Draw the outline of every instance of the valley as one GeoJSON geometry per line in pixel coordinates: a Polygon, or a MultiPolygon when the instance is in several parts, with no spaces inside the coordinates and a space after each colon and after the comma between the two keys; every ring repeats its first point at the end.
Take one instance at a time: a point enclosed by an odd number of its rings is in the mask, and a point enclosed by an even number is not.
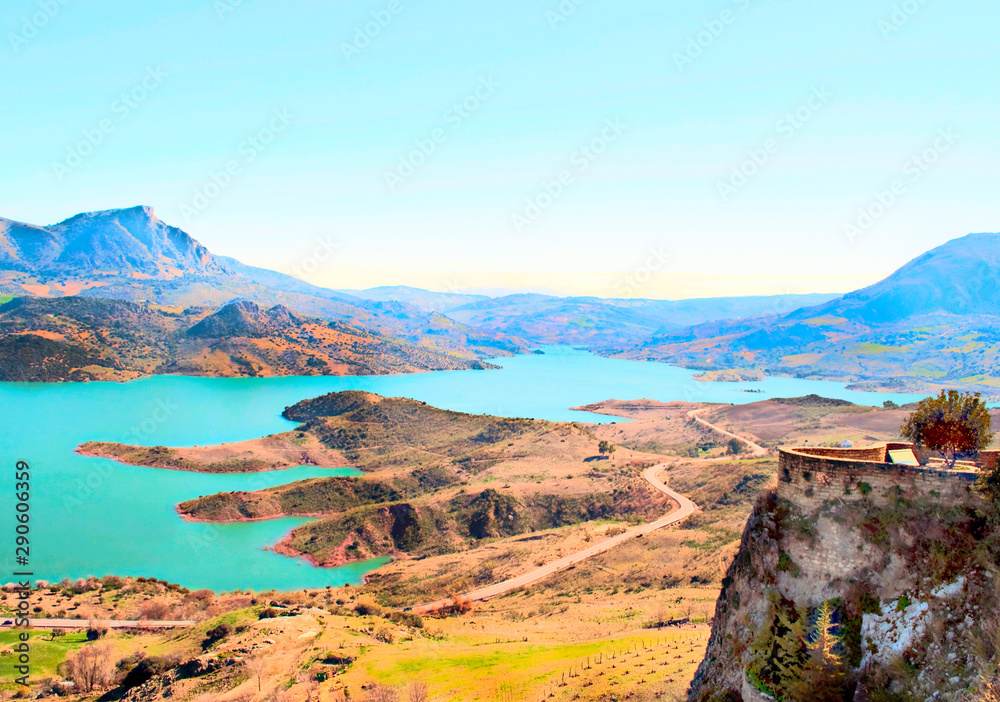
{"type": "MultiPolygon", "coordinates": [[[[629,421],[589,425],[450,413],[416,401],[385,399],[368,393],[346,392],[289,405],[286,414],[302,424],[284,436],[324,436],[324,449],[364,468],[363,477],[316,478],[258,491],[203,497],[187,505],[213,519],[254,518],[306,512],[334,521],[363,509],[355,504],[399,505],[401,496],[418,512],[432,508],[455,520],[444,550],[417,537],[391,546],[393,560],[368,575],[364,585],[277,592],[206,593],[143,579],[73,581],[38,592],[36,607],[50,616],[193,618],[197,625],[169,633],[143,632],[108,635],[116,656],[126,658],[145,647],[155,664],[129,699],[156,700],[167,694],[194,696],[222,687],[235,699],[245,692],[286,686],[293,699],[318,695],[322,700],[353,699],[384,686],[403,690],[418,682],[440,700],[552,699],[608,699],[611,694],[640,699],[682,699],[706,648],[709,620],[727,566],[739,548],[740,532],[761,490],[776,483],[777,460],[754,449],[733,456],[720,427],[749,441],[770,444],[819,424],[826,443],[859,431],[879,439],[895,438],[896,411],[815,397],[763,401],[740,406],[634,400],[593,403],[585,410],[629,421]],[[447,504],[472,505],[467,498],[492,490],[515,499],[504,504],[538,505],[540,495],[562,498],[592,489],[566,485],[570,470],[581,474],[572,481],[634,485],[658,474],[670,488],[691,499],[700,508],[677,527],[636,531],[635,520],[649,522],[673,510],[668,501],[649,517],[638,504],[623,512],[546,523],[530,508],[517,514],[534,522],[511,530],[500,525],[505,512],[447,512],[447,504]],[[580,552],[589,555],[542,579],[479,603],[465,595],[580,552]],[[440,468],[451,468],[458,483],[421,484],[420,476],[441,475],[440,468]],[[434,608],[416,607],[436,597],[458,614],[433,617],[434,608]],[[618,446],[610,458],[602,459],[596,448],[601,440],[618,446]],[[585,551],[609,538],[619,540],[613,548],[592,554],[585,551]],[[469,457],[490,463],[478,469],[460,468],[469,457]],[[660,461],[640,469],[647,455],[660,461]],[[254,661],[263,656],[273,663],[259,667],[254,661]],[[484,689],[483,674],[494,682],[484,689]]],[[[342,523],[304,532],[339,545],[348,533],[342,523]]],[[[218,449],[202,447],[206,454],[187,454],[189,471],[211,467],[218,449]]],[[[250,456],[267,441],[233,447],[250,456]]],[[[355,536],[372,535],[370,522],[359,522],[355,536]]]]}

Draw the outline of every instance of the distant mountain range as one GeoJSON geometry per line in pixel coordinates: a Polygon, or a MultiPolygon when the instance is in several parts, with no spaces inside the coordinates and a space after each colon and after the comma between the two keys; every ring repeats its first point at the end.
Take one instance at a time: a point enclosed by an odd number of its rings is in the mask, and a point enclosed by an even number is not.
{"type": "Polygon", "coordinates": [[[976,388],[993,396],[1000,391],[1000,234],[982,233],[952,240],[911,261],[883,281],[818,305],[800,308],[783,315],[751,320],[712,322],[677,330],[662,330],[651,338],[623,347],[605,346],[603,353],[622,357],[670,362],[694,368],[717,370],[750,368],[776,374],[851,381],[861,388],[922,389],[935,386],[976,388]]]}
{"type": "Polygon", "coordinates": [[[570,344],[586,346],[642,340],[659,331],[682,328],[707,321],[781,314],[800,307],[814,305],[834,299],[838,295],[818,294],[706,298],[676,301],[647,299],[613,299],[579,296],[562,297],[532,293],[511,294],[496,298],[458,293],[439,293],[403,286],[394,286],[341,292],[371,300],[400,300],[429,311],[435,311],[475,327],[512,335],[539,344],[570,344]]]}
{"type": "Polygon", "coordinates": [[[677,302],[653,300],[609,300],[529,294],[492,298],[480,295],[435,292],[399,286],[349,292],[325,289],[274,271],[249,266],[231,258],[215,255],[185,232],[159,220],[151,207],[137,207],[80,214],[52,226],[38,226],[0,218],[0,295],[16,296],[101,298],[150,304],[178,313],[192,307],[217,308],[242,299],[269,308],[282,305],[294,314],[335,321],[434,352],[469,360],[521,352],[534,345],[553,343],[583,344],[625,343],[650,337],[655,331],[735,316],[754,316],[827,300],[832,296],[790,296],[786,298],[731,298],[677,302]]]}
{"type": "Polygon", "coordinates": [[[17,296],[102,298],[151,304],[179,312],[191,307],[218,307],[243,299],[267,308],[281,305],[298,314],[337,322],[417,347],[422,350],[470,361],[528,350],[527,341],[491,331],[473,328],[402,302],[375,302],[315,286],[290,276],[242,264],[234,259],[213,255],[190,235],[157,219],[151,207],[135,207],[77,215],[56,225],[44,227],[0,219],[0,295],[17,296]]]}
{"type": "MultiPolygon", "coordinates": [[[[844,295],[802,295],[713,298],[681,301],[558,296],[532,293],[495,296],[440,292],[400,286],[353,290],[331,290],[213,253],[186,233],[159,220],[149,206],[80,214],[48,227],[0,219],[0,296],[56,298],[44,313],[65,319],[73,331],[68,336],[29,311],[43,308],[22,305],[0,309],[0,343],[7,358],[28,358],[21,351],[35,343],[34,357],[54,344],[98,340],[122,309],[93,310],[81,319],[74,299],[102,299],[135,303],[147,311],[132,321],[161,329],[163,343],[174,349],[142,365],[146,372],[222,373],[383,372],[469,366],[486,358],[523,352],[542,344],[574,344],[611,356],[665,362],[724,373],[713,376],[737,379],[765,373],[845,380],[866,388],[921,389],[936,385],[974,387],[990,392],[1000,392],[1000,234],[975,234],[955,240],[924,254],[873,286],[844,295]],[[266,354],[228,348],[223,340],[252,339],[259,350],[264,338],[296,347],[286,364],[266,354]],[[192,362],[193,339],[207,340],[209,347],[233,357],[255,360],[217,364],[192,362]],[[316,347],[302,329],[332,322],[340,331],[341,354],[322,339],[316,347]]],[[[59,352],[64,358],[91,359],[116,355],[111,349],[86,344],[59,352]]],[[[126,354],[117,362],[126,375],[134,364],[126,354]]]]}

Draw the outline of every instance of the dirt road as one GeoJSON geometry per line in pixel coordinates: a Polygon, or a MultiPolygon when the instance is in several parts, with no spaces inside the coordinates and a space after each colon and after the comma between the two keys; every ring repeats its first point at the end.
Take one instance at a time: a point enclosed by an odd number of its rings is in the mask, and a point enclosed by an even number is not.
{"type": "Polygon", "coordinates": [[[730,438],[734,438],[747,445],[752,451],[755,456],[763,456],[768,454],[766,449],[753,441],[712,424],[698,416],[701,413],[711,410],[713,408],[701,408],[703,409],[692,410],[687,413],[688,416],[703,426],[707,428],[730,438]]]}
{"type": "MultiPolygon", "coordinates": [[[[687,498],[669,488],[657,475],[668,465],[661,463],[646,469],[642,477],[655,488],[666,494],[677,503],[678,508],[655,521],[629,529],[624,532],[574,553],[551,562],[514,578],[466,593],[464,597],[474,601],[480,601],[503,595],[517,588],[532,584],[574,565],[593,556],[609,550],[625,541],[654,531],[686,519],[697,509],[697,505],[687,498]]],[[[452,603],[452,599],[445,599],[416,606],[411,609],[417,613],[425,613],[439,609],[452,603]]]]}

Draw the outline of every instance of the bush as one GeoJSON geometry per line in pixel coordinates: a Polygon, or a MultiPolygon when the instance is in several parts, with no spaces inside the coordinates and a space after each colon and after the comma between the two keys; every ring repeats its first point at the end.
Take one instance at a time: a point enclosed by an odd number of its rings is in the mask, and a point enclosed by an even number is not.
{"type": "Polygon", "coordinates": [[[356,613],[363,616],[367,615],[371,615],[380,617],[384,617],[386,612],[385,608],[378,604],[372,599],[366,596],[359,597],[354,607],[356,613]]]}
{"type": "Polygon", "coordinates": [[[224,638],[231,635],[234,630],[231,624],[224,622],[206,631],[206,637],[203,643],[203,647],[205,648],[224,638]]]}
{"type": "Polygon", "coordinates": [[[384,643],[391,644],[395,643],[396,638],[395,633],[392,629],[386,626],[381,626],[373,634],[375,639],[384,643]]]}
{"type": "Polygon", "coordinates": [[[135,666],[130,669],[121,683],[121,687],[127,690],[141,685],[154,677],[174,668],[180,664],[180,657],[175,653],[174,655],[146,657],[139,659],[135,666]]]}
{"type": "Polygon", "coordinates": [[[168,619],[172,607],[169,601],[162,599],[154,599],[142,603],[139,608],[139,619],[157,620],[168,619]]]}

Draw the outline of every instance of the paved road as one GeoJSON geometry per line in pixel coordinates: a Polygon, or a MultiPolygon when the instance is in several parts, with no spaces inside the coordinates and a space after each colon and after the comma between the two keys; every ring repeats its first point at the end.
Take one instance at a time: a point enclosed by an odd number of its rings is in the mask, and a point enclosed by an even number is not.
{"type": "MultiPolygon", "coordinates": [[[[192,620],[109,620],[93,620],[98,626],[113,629],[143,628],[148,629],[162,629],[193,626],[196,622],[192,620]]],[[[87,619],[49,618],[28,619],[30,627],[45,629],[85,629],[91,627],[91,621],[87,619]]],[[[5,618],[0,623],[0,627],[13,627],[15,619],[11,618],[5,618]]]]}
{"type": "MultiPolygon", "coordinates": [[[[645,470],[643,474],[644,479],[657,489],[666,494],[679,505],[677,509],[655,521],[629,529],[622,533],[604,540],[572,554],[565,556],[519,576],[467,593],[463,596],[474,601],[482,601],[508,593],[517,588],[532,584],[574,565],[593,556],[609,550],[628,540],[657,530],[686,519],[697,509],[697,505],[687,498],[669,488],[657,475],[668,465],[662,462],[645,470]]],[[[411,609],[417,613],[426,613],[439,609],[452,603],[450,598],[416,606],[411,609]]]]}
{"type": "Polygon", "coordinates": [[[762,456],[767,455],[768,451],[764,448],[755,442],[742,436],[737,435],[727,430],[712,424],[698,416],[701,413],[714,409],[710,407],[689,411],[687,415],[703,426],[730,438],[734,438],[749,446],[755,456],[762,456]]]}

